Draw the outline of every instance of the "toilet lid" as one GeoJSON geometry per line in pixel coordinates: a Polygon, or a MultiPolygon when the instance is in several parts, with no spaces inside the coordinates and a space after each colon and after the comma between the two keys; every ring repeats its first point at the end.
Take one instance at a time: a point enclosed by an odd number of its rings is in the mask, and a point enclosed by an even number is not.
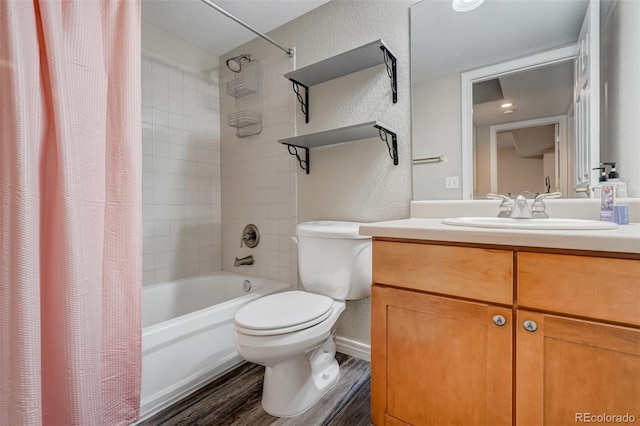
{"type": "Polygon", "coordinates": [[[234,322],[238,331],[252,335],[270,335],[287,333],[310,327],[325,320],[333,310],[333,299],[326,296],[300,291],[289,291],[278,293],[260,298],[244,306],[236,313],[234,322]]]}

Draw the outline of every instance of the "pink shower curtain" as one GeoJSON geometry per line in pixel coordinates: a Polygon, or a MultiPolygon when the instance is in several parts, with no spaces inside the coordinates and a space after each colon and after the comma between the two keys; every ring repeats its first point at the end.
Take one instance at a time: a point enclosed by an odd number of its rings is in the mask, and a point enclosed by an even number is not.
{"type": "Polygon", "coordinates": [[[127,424],[138,417],[141,361],[140,291],[141,287],[140,9],[138,1],[118,0],[0,0],[0,425],[108,425],[127,424]]]}

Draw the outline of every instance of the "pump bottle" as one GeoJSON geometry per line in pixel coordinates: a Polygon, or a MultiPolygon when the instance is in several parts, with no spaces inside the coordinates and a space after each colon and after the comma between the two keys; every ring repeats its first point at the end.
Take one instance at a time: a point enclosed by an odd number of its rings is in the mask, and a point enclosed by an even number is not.
{"type": "Polygon", "coordinates": [[[600,170],[600,175],[598,179],[598,184],[593,188],[594,194],[594,198],[600,199],[602,195],[602,186],[613,186],[608,183],[606,168],[602,162],[599,167],[594,168],[591,170],[600,170]]]}
{"type": "Polygon", "coordinates": [[[616,169],[616,162],[606,162],[601,164],[603,164],[611,167],[608,177],[608,183],[612,185],[614,189],[614,221],[618,224],[629,224],[629,208],[626,199],[628,196],[626,183],[619,179],[619,175],[616,169]]]}

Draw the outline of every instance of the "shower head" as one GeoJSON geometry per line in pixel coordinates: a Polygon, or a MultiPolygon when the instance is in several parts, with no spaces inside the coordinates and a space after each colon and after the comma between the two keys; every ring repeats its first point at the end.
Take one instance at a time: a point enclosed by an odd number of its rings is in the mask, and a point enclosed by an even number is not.
{"type": "Polygon", "coordinates": [[[239,73],[245,63],[251,62],[251,54],[243,54],[238,56],[231,58],[226,61],[226,64],[229,69],[234,72],[239,73]]]}

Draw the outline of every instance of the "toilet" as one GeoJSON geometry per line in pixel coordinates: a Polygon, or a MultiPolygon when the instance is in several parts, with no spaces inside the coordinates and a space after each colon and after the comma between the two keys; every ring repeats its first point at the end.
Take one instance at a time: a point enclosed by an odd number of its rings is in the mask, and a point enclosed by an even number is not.
{"type": "Polygon", "coordinates": [[[332,330],[345,307],[345,300],[368,298],[371,288],[371,237],[359,235],[359,223],[331,221],[302,222],[296,228],[296,239],[298,246],[298,261],[300,280],[306,291],[288,291],[263,297],[245,305],[236,314],[234,321],[236,347],[241,356],[248,361],[265,366],[262,405],[267,413],[280,417],[289,417],[301,414],[316,403],[339,380],[340,372],[335,356],[336,349],[332,330]]]}

